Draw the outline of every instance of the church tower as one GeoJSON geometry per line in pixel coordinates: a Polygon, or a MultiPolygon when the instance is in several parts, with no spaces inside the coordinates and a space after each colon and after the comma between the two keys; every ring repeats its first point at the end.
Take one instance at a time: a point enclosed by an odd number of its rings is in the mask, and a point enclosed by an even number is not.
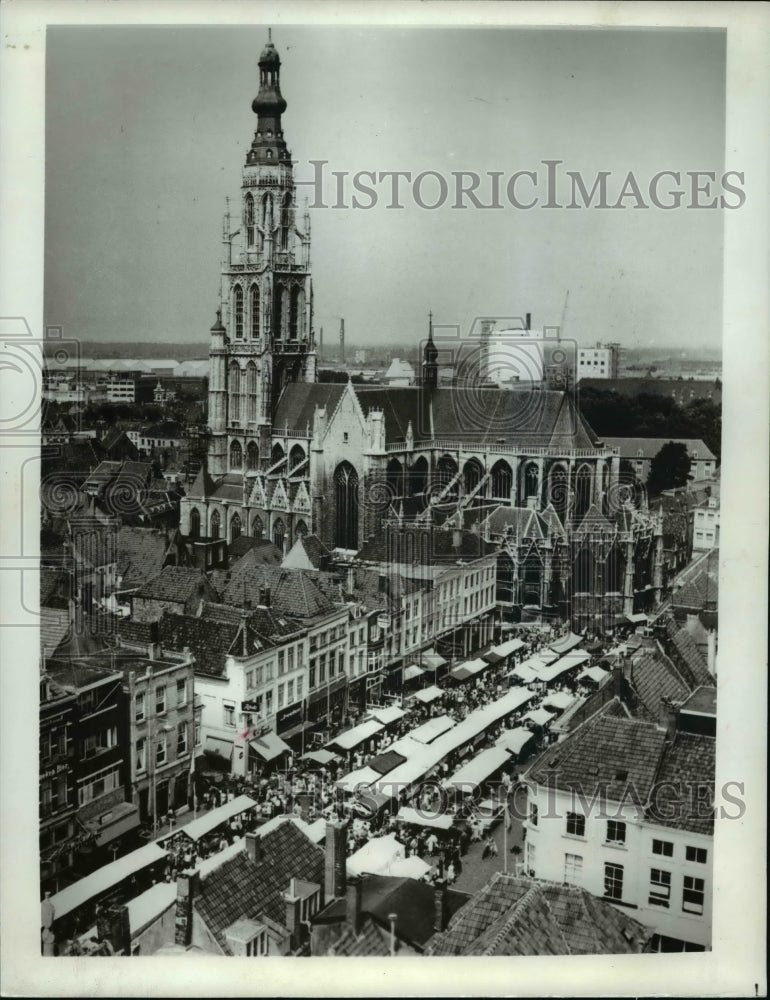
{"type": "Polygon", "coordinates": [[[210,428],[209,471],[213,476],[255,473],[269,466],[274,408],[283,386],[290,381],[316,381],[316,358],[312,319],[312,287],[310,271],[310,219],[306,208],[301,218],[296,208],[292,158],[284,138],[281,117],[287,106],[280,90],[280,57],[270,39],[259,57],[259,90],[251,106],[257,117],[257,128],[243,168],[239,210],[231,213],[229,201],[223,224],[223,255],[221,279],[221,312],[211,331],[209,409],[210,428]]]}

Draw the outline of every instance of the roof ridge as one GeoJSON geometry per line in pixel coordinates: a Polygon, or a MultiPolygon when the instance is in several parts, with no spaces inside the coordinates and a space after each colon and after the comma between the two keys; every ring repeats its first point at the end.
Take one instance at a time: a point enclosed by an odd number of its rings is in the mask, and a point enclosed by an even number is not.
{"type": "Polygon", "coordinates": [[[492,956],[514,925],[524,914],[526,910],[539,894],[539,886],[533,883],[519,900],[513,902],[510,907],[510,911],[501,928],[483,952],[484,955],[492,956]]]}

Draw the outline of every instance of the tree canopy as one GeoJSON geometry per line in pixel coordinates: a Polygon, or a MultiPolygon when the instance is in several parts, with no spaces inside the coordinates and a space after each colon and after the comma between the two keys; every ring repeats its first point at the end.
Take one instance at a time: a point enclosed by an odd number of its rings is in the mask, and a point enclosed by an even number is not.
{"type": "Polygon", "coordinates": [[[658,453],[652,458],[647,484],[648,492],[652,495],[658,495],[664,490],[685,486],[690,476],[691,460],[684,444],[671,441],[662,446],[658,453]]]}

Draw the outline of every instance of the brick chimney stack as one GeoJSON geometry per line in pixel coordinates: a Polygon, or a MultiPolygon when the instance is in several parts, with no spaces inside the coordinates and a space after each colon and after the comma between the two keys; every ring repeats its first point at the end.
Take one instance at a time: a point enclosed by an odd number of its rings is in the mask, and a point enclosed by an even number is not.
{"type": "Polygon", "coordinates": [[[434,888],[434,911],[433,930],[437,933],[443,932],[446,928],[448,921],[448,884],[446,879],[444,878],[436,882],[434,888]]]}
{"type": "Polygon", "coordinates": [[[284,899],[286,906],[286,914],[285,925],[290,934],[290,946],[292,950],[297,949],[301,942],[300,938],[301,932],[301,898],[296,891],[296,878],[291,878],[288,890],[284,895],[284,899]]]}
{"type": "Polygon", "coordinates": [[[250,831],[245,832],[245,851],[252,862],[259,863],[263,857],[263,853],[260,836],[256,832],[250,831]]]}
{"type": "Polygon", "coordinates": [[[326,823],[324,877],[324,885],[325,903],[329,903],[333,899],[340,899],[346,896],[347,823],[336,820],[326,823]]]}
{"type": "Polygon", "coordinates": [[[193,920],[194,901],[199,891],[200,877],[198,872],[179,872],[177,878],[177,895],[175,919],[175,943],[183,947],[189,947],[192,942],[193,920]]]}
{"type": "Polygon", "coordinates": [[[363,882],[362,878],[359,876],[352,879],[347,883],[346,892],[346,922],[355,935],[359,934],[361,930],[362,920],[363,882]]]}

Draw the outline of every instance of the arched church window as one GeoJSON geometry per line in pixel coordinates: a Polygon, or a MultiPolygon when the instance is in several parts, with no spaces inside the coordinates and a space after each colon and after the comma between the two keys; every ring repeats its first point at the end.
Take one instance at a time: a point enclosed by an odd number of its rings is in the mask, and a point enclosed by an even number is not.
{"type": "Polygon", "coordinates": [[[274,523],[273,530],[273,542],[279,550],[283,551],[285,535],[286,535],[286,528],[284,523],[280,518],[274,523]]]}
{"type": "Polygon", "coordinates": [[[295,537],[303,537],[307,536],[308,532],[308,527],[304,521],[301,520],[297,522],[295,529],[295,537]]]}
{"type": "Polygon", "coordinates": [[[252,441],[247,446],[246,455],[247,469],[252,471],[258,469],[259,463],[259,450],[257,444],[252,441]]]}
{"type": "Polygon", "coordinates": [[[275,443],[273,447],[271,453],[271,467],[276,465],[280,461],[284,458],[285,453],[283,447],[279,443],[275,443]]]}
{"type": "Polygon", "coordinates": [[[254,201],[251,193],[247,193],[244,204],[244,211],[247,239],[247,244],[250,248],[254,243],[254,201]]]}
{"type": "Polygon", "coordinates": [[[231,422],[240,420],[240,369],[237,362],[233,361],[229,368],[228,378],[229,400],[229,417],[231,422]]]}
{"type": "Polygon", "coordinates": [[[195,538],[200,537],[200,514],[197,508],[193,508],[190,513],[189,532],[190,537],[195,538]]]}
{"type": "Polygon", "coordinates": [[[289,458],[289,470],[291,471],[302,463],[305,458],[305,450],[298,444],[292,447],[289,458]]]}
{"type": "Polygon", "coordinates": [[[255,514],[252,521],[252,537],[256,539],[260,539],[263,537],[264,529],[264,524],[261,517],[255,514]]]}
{"type": "Polygon", "coordinates": [[[254,362],[250,361],[247,366],[246,373],[247,413],[247,421],[256,421],[257,417],[257,395],[258,375],[256,366],[254,362]]]}
{"type": "Polygon", "coordinates": [[[231,469],[240,469],[242,466],[243,453],[241,444],[237,441],[233,441],[230,448],[230,465],[231,469]]]}
{"type": "Polygon", "coordinates": [[[281,230],[280,237],[282,250],[288,250],[289,232],[289,226],[291,199],[291,195],[287,193],[283,199],[281,207],[281,230]]]}
{"type": "Polygon", "coordinates": [[[272,197],[269,193],[265,193],[262,199],[262,216],[261,223],[263,228],[267,231],[272,230],[272,197]]]}
{"type": "Polygon", "coordinates": [[[294,340],[298,339],[299,317],[299,311],[300,289],[296,286],[291,290],[290,301],[289,330],[289,339],[294,340]]]}
{"type": "Polygon", "coordinates": [[[221,524],[221,518],[218,510],[214,510],[211,516],[210,525],[210,537],[217,540],[220,536],[221,524]]]}
{"type": "Polygon", "coordinates": [[[230,543],[234,542],[242,534],[242,527],[241,518],[237,512],[232,515],[230,526],[230,543]]]}
{"type": "Polygon", "coordinates": [[[233,296],[234,322],[236,338],[243,338],[244,329],[243,316],[243,309],[244,305],[243,298],[243,291],[240,285],[236,285],[234,289],[233,296]]]}
{"type": "Polygon", "coordinates": [[[525,498],[534,497],[538,496],[538,485],[539,479],[537,466],[532,462],[526,466],[524,481],[524,492],[525,498]]]}
{"type": "Polygon", "coordinates": [[[258,284],[252,284],[250,290],[250,331],[252,339],[258,339],[260,335],[260,296],[258,284]]]}
{"type": "Polygon", "coordinates": [[[336,505],[335,546],[346,549],[358,549],[358,489],[359,477],[354,467],[348,462],[342,462],[337,467],[334,474],[335,495],[336,505]]]}

